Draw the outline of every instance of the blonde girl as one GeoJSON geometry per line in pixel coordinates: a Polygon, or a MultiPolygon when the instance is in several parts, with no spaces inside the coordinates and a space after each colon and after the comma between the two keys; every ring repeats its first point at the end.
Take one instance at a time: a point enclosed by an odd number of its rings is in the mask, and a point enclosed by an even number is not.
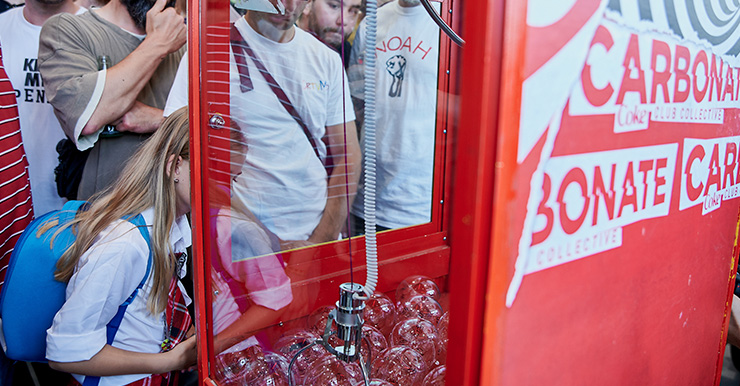
{"type": "Polygon", "coordinates": [[[108,189],[93,197],[89,209],[79,214],[72,225],[77,231],[77,240],[58,262],[56,278],[67,283],[66,300],[47,333],[47,357],[52,368],[73,374],[77,383],[84,384],[86,376],[100,376],[100,385],[167,385],[174,381],[170,372],[194,366],[196,359],[195,338],[184,338],[191,324],[186,305],[190,302],[179,280],[184,274],[184,253],[192,239],[186,214],[190,212],[190,177],[188,112],[185,106],[168,117],[154,135],[148,139],[126,165],[118,181],[108,189]],[[150,235],[153,260],[151,272],[144,285],[127,309],[112,344],[107,344],[105,327],[145,275],[150,249],[140,232],[131,222],[120,219],[141,213],[150,235]]]}

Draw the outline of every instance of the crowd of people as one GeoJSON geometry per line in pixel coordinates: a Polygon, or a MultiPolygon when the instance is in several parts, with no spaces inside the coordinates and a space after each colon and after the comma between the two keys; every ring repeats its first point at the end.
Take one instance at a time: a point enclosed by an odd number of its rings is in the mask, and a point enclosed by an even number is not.
{"type": "MultiPolygon", "coordinates": [[[[75,219],[79,239],[61,258],[57,278],[67,283],[67,299],[47,334],[47,356],[53,369],[75,375],[69,384],[84,384],[86,377],[100,377],[100,385],[174,384],[170,373],[195,365],[195,340],[187,310],[191,298],[182,282],[187,274],[187,251],[190,244],[190,166],[189,155],[187,25],[183,8],[171,0],[109,0],[106,4],[69,0],[26,0],[25,4],[0,13],[0,156],[3,160],[0,181],[12,195],[0,200],[0,267],[6,264],[16,238],[33,217],[61,208],[68,199],[88,200],[91,207],[75,219]],[[106,343],[106,324],[143,277],[150,251],[154,262],[151,276],[127,310],[113,343],[106,343]],[[123,217],[142,214],[151,236],[151,248],[123,217]]],[[[304,262],[286,261],[280,252],[362,234],[364,185],[361,176],[365,91],[364,50],[367,33],[363,0],[264,0],[277,14],[258,7],[235,12],[230,30],[228,178],[209,180],[211,207],[213,310],[216,352],[263,342],[256,332],[282,319],[300,297],[291,290],[291,283],[305,278],[304,262]]],[[[376,90],[377,132],[377,223],[381,230],[430,222],[431,210],[440,32],[417,0],[394,0],[378,9],[376,90]]],[[[0,356],[0,384],[11,384],[12,365],[0,356]]]]}

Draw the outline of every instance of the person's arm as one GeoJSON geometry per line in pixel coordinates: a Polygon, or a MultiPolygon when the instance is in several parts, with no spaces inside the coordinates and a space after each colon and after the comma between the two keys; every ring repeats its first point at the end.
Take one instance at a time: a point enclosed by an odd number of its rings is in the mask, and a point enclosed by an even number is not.
{"type": "Polygon", "coordinates": [[[164,119],[163,110],[152,107],[138,101],[135,101],[133,106],[119,119],[111,123],[116,126],[116,130],[122,132],[148,133],[153,132],[159,127],[164,119]]]}
{"type": "Polygon", "coordinates": [[[345,124],[340,124],[326,127],[329,145],[340,157],[335,158],[335,165],[328,182],[328,196],[326,205],[320,221],[308,239],[309,242],[318,243],[336,240],[347,216],[347,207],[353,200],[356,192],[361,160],[361,155],[354,121],[350,121],[345,124]],[[343,142],[346,136],[347,144],[343,142]],[[346,153],[346,164],[344,157],[346,153]],[[346,124],[346,132],[344,128],[346,124]]]}
{"type": "Polygon", "coordinates": [[[155,131],[162,120],[162,110],[136,103],[136,99],[159,65],[167,55],[180,49],[186,41],[187,28],[182,17],[171,7],[165,8],[166,0],[157,0],[153,7],[147,12],[146,37],[138,47],[123,60],[107,70],[102,96],[91,116],[82,129],[82,135],[92,135],[104,125],[112,122],[124,124],[118,126],[116,130],[142,133],[155,131]]]}
{"type": "Polygon", "coordinates": [[[364,99],[352,97],[353,106],[356,118],[355,120],[358,131],[362,129],[364,122],[364,115],[365,103],[364,99]]]}
{"type": "Polygon", "coordinates": [[[124,350],[107,345],[89,360],[73,362],[62,362],[48,361],[52,369],[69,373],[91,376],[108,376],[128,374],[158,374],[176,370],[182,370],[194,365],[197,359],[196,338],[193,336],[180,343],[169,352],[161,353],[141,353],[124,350]]]}
{"type": "Polygon", "coordinates": [[[242,341],[253,335],[258,331],[274,324],[279,319],[286,307],[278,310],[274,310],[257,304],[252,304],[249,309],[245,312],[234,322],[214,337],[214,352],[217,354],[242,341]]]}

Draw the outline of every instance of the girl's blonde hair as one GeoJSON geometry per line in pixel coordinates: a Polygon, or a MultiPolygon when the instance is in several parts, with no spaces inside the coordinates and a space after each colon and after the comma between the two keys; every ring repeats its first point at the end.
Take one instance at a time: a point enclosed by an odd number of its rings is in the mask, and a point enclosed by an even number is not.
{"type": "Polygon", "coordinates": [[[92,245],[96,237],[113,222],[126,216],[138,214],[150,207],[154,207],[154,218],[151,230],[151,247],[153,255],[153,289],[147,301],[148,309],[154,314],[162,312],[166,306],[170,282],[175,274],[176,260],[170,246],[170,230],[175,220],[176,212],[176,200],[174,172],[178,162],[178,156],[185,160],[189,160],[189,128],[187,107],[183,107],[166,118],[160,128],[139,148],[126,165],[117,181],[109,188],[95,195],[90,199],[91,205],[88,210],[80,213],[70,224],[76,231],[77,239],[58,261],[55,279],[68,283],[80,258],[92,245]]]}

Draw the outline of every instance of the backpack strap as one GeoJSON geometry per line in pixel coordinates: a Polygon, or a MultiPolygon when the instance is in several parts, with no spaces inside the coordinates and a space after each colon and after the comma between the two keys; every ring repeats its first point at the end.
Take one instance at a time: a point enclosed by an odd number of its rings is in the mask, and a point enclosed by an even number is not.
{"type": "MultiPolygon", "coordinates": [[[[149,277],[153,260],[150,236],[145,222],[141,214],[135,215],[137,216],[126,218],[126,219],[136,226],[149,247],[149,255],[146,272],[142,280],[130,296],[120,305],[116,314],[106,327],[107,331],[107,344],[112,345],[116,334],[119,328],[127,307],[134,299],[149,277]]],[[[86,376],[83,386],[98,386],[100,379],[98,376],[94,377],[86,376]]]]}
{"type": "Polygon", "coordinates": [[[68,222],[75,218],[79,212],[87,210],[90,204],[86,201],[76,200],[70,200],[65,203],[61,209],[58,214],[59,224],[63,224],[68,222]]]}

